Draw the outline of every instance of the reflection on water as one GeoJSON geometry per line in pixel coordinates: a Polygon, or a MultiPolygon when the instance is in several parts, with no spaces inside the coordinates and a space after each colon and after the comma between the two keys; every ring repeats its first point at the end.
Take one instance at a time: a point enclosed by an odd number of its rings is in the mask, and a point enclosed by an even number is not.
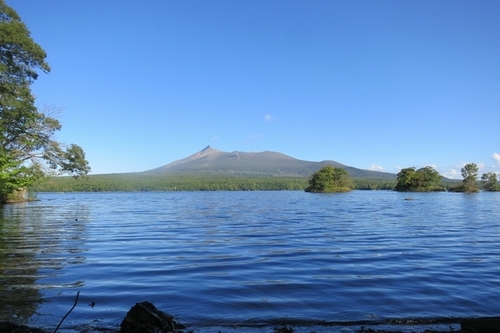
{"type": "MultiPolygon", "coordinates": [[[[0,298],[3,302],[0,306],[0,319],[18,322],[25,322],[36,313],[40,303],[51,301],[43,297],[41,290],[68,287],[65,283],[58,281],[58,271],[69,265],[82,263],[85,259],[84,254],[86,250],[84,246],[85,230],[85,218],[88,214],[88,209],[83,206],[73,205],[66,207],[60,207],[37,205],[30,203],[18,203],[0,206],[0,298]],[[83,217],[83,219],[74,218],[76,216],[83,217]]],[[[83,281],[78,282],[70,282],[70,286],[82,285],[83,281]]]]}
{"type": "Polygon", "coordinates": [[[37,304],[41,299],[41,295],[38,290],[34,285],[38,277],[37,271],[40,267],[35,258],[38,239],[34,234],[36,229],[32,224],[25,225],[26,220],[20,217],[16,212],[16,208],[21,209],[26,208],[25,204],[0,206],[0,277],[1,281],[0,288],[0,297],[3,301],[0,309],[2,318],[19,318],[22,320],[30,317],[36,312],[37,304]],[[9,219],[8,223],[4,218],[5,214],[9,219]]]}

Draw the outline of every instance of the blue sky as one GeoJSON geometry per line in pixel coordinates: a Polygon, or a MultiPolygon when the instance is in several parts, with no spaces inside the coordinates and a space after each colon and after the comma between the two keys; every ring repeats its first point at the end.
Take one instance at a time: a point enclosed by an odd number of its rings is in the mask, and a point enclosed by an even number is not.
{"type": "Polygon", "coordinates": [[[56,138],[66,143],[77,143],[85,149],[93,174],[143,171],[161,166],[199,151],[208,145],[223,151],[278,151],[299,159],[312,161],[333,160],[351,166],[397,173],[401,168],[431,166],[447,177],[461,178],[460,169],[465,163],[474,162],[480,166],[480,173],[500,170],[500,1],[422,0],[367,1],[221,0],[208,1],[54,0],[6,0],[20,15],[35,39],[46,51],[52,70],[49,75],[41,75],[33,87],[39,106],[63,110],[57,115],[63,126],[56,138]]]}

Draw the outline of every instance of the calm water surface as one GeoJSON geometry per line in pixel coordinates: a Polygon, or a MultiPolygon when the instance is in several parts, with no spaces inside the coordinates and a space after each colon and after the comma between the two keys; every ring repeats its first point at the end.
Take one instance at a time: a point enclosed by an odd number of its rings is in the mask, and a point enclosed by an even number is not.
{"type": "Polygon", "coordinates": [[[80,291],[79,304],[63,324],[69,331],[87,326],[116,328],[134,303],[148,300],[183,323],[210,331],[211,327],[239,324],[249,325],[285,323],[308,326],[320,323],[341,327],[367,323],[447,323],[448,318],[500,315],[500,193],[459,194],[453,193],[407,193],[368,191],[323,195],[300,192],[267,192],[65,193],[41,193],[37,202],[9,205],[0,208],[0,319],[54,327],[74,303],[76,293],[80,291]]]}

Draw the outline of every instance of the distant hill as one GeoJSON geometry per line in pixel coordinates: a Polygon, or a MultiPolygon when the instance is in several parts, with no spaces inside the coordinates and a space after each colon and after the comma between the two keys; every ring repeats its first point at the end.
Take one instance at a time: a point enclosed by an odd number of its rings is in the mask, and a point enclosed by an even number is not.
{"type": "Polygon", "coordinates": [[[177,174],[181,175],[196,174],[215,174],[220,175],[225,174],[235,176],[239,175],[244,176],[257,176],[308,177],[324,166],[329,165],[343,168],[354,178],[363,178],[387,180],[395,180],[397,175],[390,173],[380,172],[355,168],[330,160],[315,162],[300,160],[278,152],[267,151],[263,152],[224,152],[208,146],[200,151],[183,159],[178,160],[157,168],[142,172],[149,174],[177,174]]]}

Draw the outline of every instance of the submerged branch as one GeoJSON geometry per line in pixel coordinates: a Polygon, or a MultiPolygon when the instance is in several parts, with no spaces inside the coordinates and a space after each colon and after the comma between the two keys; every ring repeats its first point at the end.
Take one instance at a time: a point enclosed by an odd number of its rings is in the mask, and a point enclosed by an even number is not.
{"type": "Polygon", "coordinates": [[[80,291],[78,291],[76,296],[75,301],[73,306],[66,314],[62,319],[56,328],[53,333],[56,333],[60,326],[66,318],[72,311],[76,306],[77,304],[80,291]]]}

